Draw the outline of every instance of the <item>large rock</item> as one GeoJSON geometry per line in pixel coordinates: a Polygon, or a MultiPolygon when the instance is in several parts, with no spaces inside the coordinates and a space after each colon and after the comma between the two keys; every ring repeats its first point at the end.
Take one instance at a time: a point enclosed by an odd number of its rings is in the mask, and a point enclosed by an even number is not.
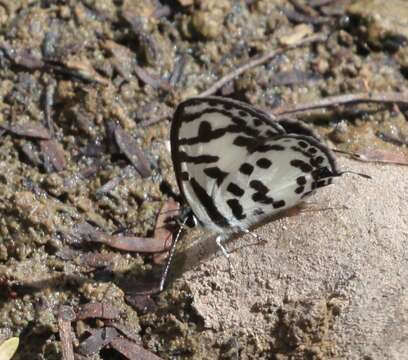
{"type": "Polygon", "coordinates": [[[281,219],[258,228],[256,232],[268,241],[266,245],[245,246],[255,241],[251,236],[240,237],[226,244],[230,250],[237,249],[231,256],[236,275],[230,279],[226,259],[218,253],[213,241],[203,239],[208,236],[190,232],[190,246],[186,251],[186,271],[183,276],[193,292],[193,306],[204,321],[204,328],[220,336],[237,338],[245,353],[247,346],[252,346],[254,353],[274,352],[279,359],[293,358],[302,359],[311,354],[316,358],[379,359],[406,359],[408,355],[408,187],[407,168],[389,165],[375,165],[340,159],[341,168],[362,172],[372,176],[372,180],[346,175],[336,180],[335,184],[322,190],[314,198],[313,208],[334,208],[318,211],[309,210],[297,216],[281,219]]]}

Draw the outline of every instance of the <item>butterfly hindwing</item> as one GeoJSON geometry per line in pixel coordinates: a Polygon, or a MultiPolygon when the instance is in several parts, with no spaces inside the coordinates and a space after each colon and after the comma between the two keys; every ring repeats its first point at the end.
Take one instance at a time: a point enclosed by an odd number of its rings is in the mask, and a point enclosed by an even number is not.
{"type": "Polygon", "coordinates": [[[228,176],[212,195],[219,207],[223,208],[231,226],[245,228],[262,221],[284,210],[291,208],[313,193],[315,189],[325,186],[331,183],[335,164],[333,159],[322,144],[312,138],[301,135],[288,135],[279,136],[258,145],[242,164],[237,165],[238,171],[228,176]]]}
{"type": "Polygon", "coordinates": [[[184,198],[201,224],[217,231],[224,231],[228,227],[245,228],[275,213],[295,205],[316,188],[328,184],[336,170],[334,160],[329,151],[310,130],[299,123],[285,120],[280,123],[275,121],[266,113],[242,102],[219,97],[192,98],[180,104],[175,113],[171,128],[171,140],[172,158],[179,187],[184,198]]]}

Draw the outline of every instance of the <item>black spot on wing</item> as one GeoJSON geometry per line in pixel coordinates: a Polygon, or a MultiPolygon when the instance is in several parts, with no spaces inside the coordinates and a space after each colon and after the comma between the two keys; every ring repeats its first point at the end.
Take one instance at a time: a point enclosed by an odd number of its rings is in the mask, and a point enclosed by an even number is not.
{"type": "Polygon", "coordinates": [[[191,156],[182,151],[181,150],[178,154],[178,160],[181,162],[192,163],[196,164],[211,163],[217,162],[219,160],[219,156],[207,155],[191,156]]]}
{"type": "Polygon", "coordinates": [[[252,194],[252,197],[251,197],[254,202],[265,204],[273,204],[274,202],[273,198],[270,197],[265,194],[266,193],[254,192],[256,193],[252,194]]]}
{"type": "MultiPolygon", "coordinates": [[[[251,123],[246,120],[243,119],[235,116],[232,116],[231,119],[234,124],[240,127],[241,132],[243,132],[248,135],[250,136],[257,137],[260,133],[260,131],[250,126],[251,123]]],[[[256,122],[258,120],[261,124],[262,122],[262,121],[258,119],[255,119],[256,122]]]]}
{"type": "Polygon", "coordinates": [[[306,177],[304,176],[299,176],[296,180],[297,184],[302,186],[306,184],[306,177]]]}
{"type": "Polygon", "coordinates": [[[295,189],[295,193],[300,194],[303,192],[304,192],[305,188],[302,186],[299,187],[295,189]]]}
{"type": "Polygon", "coordinates": [[[285,147],[277,144],[273,144],[263,143],[258,143],[256,147],[253,151],[254,152],[259,152],[264,153],[262,152],[277,151],[281,151],[285,150],[285,147]]]}
{"type": "Polygon", "coordinates": [[[325,178],[329,178],[333,177],[333,172],[331,171],[326,167],[320,167],[316,169],[315,169],[311,172],[312,178],[315,180],[317,180],[325,178]]]}
{"type": "Polygon", "coordinates": [[[312,166],[302,160],[298,159],[293,159],[295,160],[291,160],[290,165],[291,163],[291,166],[298,168],[303,172],[305,172],[307,173],[312,171],[312,166]]]}
{"type": "Polygon", "coordinates": [[[230,133],[240,133],[242,132],[239,126],[235,125],[229,125],[225,127],[214,129],[212,129],[211,123],[207,121],[202,121],[200,124],[197,135],[192,137],[179,139],[179,145],[192,145],[202,143],[207,143],[218,138],[222,138],[225,134],[230,133]]]}
{"type": "Polygon", "coordinates": [[[226,201],[227,204],[230,208],[234,217],[238,220],[242,220],[246,218],[246,214],[243,213],[243,208],[238,199],[230,199],[226,201]]]}
{"type": "Polygon", "coordinates": [[[197,198],[200,202],[204,208],[208,216],[215,224],[219,226],[224,227],[228,226],[229,224],[228,220],[219,212],[213,200],[209,194],[206,191],[195,179],[196,178],[191,178],[190,183],[191,187],[195,194],[197,198]]]}
{"type": "Polygon", "coordinates": [[[246,147],[248,151],[248,152],[252,152],[252,148],[253,150],[256,146],[258,142],[258,141],[256,138],[239,135],[234,139],[233,144],[240,147],[246,147]]]}
{"type": "Polygon", "coordinates": [[[266,135],[266,136],[270,137],[278,135],[275,133],[275,132],[269,129],[268,130],[267,129],[265,133],[266,135]]]}
{"type": "Polygon", "coordinates": [[[273,205],[274,208],[280,208],[285,206],[286,204],[284,200],[281,200],[274,202],[273,205]]]}
{"type": "Polygon", "coordinates": [[[256,163],[257,166],[263,169],[265,169],[269,168],[272,164],[272,163],[269,159],[265,158],[261,158],[257,160],[256,163]]]}
{"type": "Polygon", "coordinates": [[[249,116],[262,120],[263,123],[268,126],[275,131],[276,134],[280,134],[284,133],[283,129],[276,121],[272,120],[270,116],[265,112],[249,104],[239,101],[228,98],[222,97],[206,97],[204,98],[192,98],[185,101],[180,104],[177,109],[175,113],[182,113],[183,109],[188,107],[192,105],[195,106],[199,106],[205,103],[208,107],[202,111],[193,113],[194,117],[199,117],[208,110],[225,111],[230,113],[232,109],[237,110],[240,117],[249,116]],[[221,110],[220,104],[221,105],[224,110],[221,110]]]}
{"type": "Polygon", "coordinates": [[[211,136],[212,128],[211,124],[207,121],[202,121],[199,126],[198,133],[198,137],[199,137],[205,141],[205,139],[206,139],[211,136]]]}
{"type": "Polygon", "coordinates": [[[244,195],[245,191],[236,184],[232,182],[227,186],[226,190],[235,196],[240,197],[243,195],[244,195]]]}
{"type": "Polygon", "coordinates": [[[301,197],[302,198],[304,198],[311,195],[312,193],[313,195],[313,191],[307,191],[309,192],[305,192],[301,197]]]}
{"type": "Polygon", "coordinates": [[[322,187],[326,186],[326,184],[325,180],[319,180],[317,183],[316,187],[322,187]]]}
{"type": "Polygon", "coordinates": [[[206,168],[203,170],[206,175],[211,178],[216,180],[218,186],[220,186],[224,180],[226,176],[228,176],[229,173],[223,171],[218,167],[209,167],[211,168],[206,168]]]}
{"type": "MultiPolygon", "coordinates": [[[[260,131],[251,126],[248,121],[234,115],[233,112],[220,109],[218,108],[210,107],[198,112],[189,114],[185,113],[182,117],[182,123],[188,123],[199,119],[203,119],[200,124],[199,127],[203,126],[197,137],[194,137],[186,139],[179,139],[180,144],[192,144],[200,142],[201,134],[205,138],[209,138],[211,139],[223,136],[226,132],[243,133],[249,136],[259,136],[260,131]],[[205,120],[205,115],[209,115],[211,114],[219,114],[224,116],[228,119],[222,120],[225,124],[229,119],[230,123],[226,126],[221,128],[212,129],[210,121],[205,120]]],[[[276,134],[281,133],[277,131],[276,134]]]]}
{"type": "Polygon", "coordinates": [[[273,198],[267,195],[268,191],[269,193],[269,188],[263,184],[260,180],[251,180],[249,184],[250,187],[256,191],[252,194],[252,200],[259,203],[266,204],[273,204],[274,202],[273,198]]]}
{"type": "Polygon", "coordinates": [[[289,119],[284,119],[279,121],[279,123],[285,130],[288,134],[294,134],[306,136],[313,138],[315,140],[320,141],[320,140],[316,135],[313,130],[298,121],[289,119]]]}
{"type": "Polygon", "coordinates": [[[253,165],[252,165],[248,163],[244,163],[240,166],[239,171],[240,172],[245,175],[251,175],[254,169],[253,165]]]}
{"type": "Polygon", "coordinates": [[[314,158],[310,159],[310,164],[314,167],[319,167],[322,163],[324,160],[325,159],[321,156],[316,156],[318,157],[312,157],[314,158]]]}
{"type": "Polygon", "coordinates": [[[252,188],[257,191],[257,192],[266,194],[269,190],[269,188],[265,186],[262,182],[263,181],[257,180],[251,180],[249,184],[251,188],[252,188]]]}
{"type": "Polygon", "coordinates": [[[301,153],[303,155],[308,158],[312,158],[314,156],[303,149],[297,146],[291,146],[291,148],[293,151],[301,153]]]}

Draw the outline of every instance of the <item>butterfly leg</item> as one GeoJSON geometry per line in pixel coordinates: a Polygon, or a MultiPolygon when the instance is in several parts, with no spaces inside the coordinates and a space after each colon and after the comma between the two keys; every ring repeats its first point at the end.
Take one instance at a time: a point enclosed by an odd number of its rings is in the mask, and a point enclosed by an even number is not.
{"type": "Polygon", "coordinates": [[[224,256],[227,260],[229,265],[229,272],[231,277],[233,276],[234,272],[234,268],[232,264],[230,259],[230,255],[225,247],[222,243],[226,238],[222,235],[221,234],[216,237],[216,243],[222,252],[224,256]]]}
{"type": "Polygon", "coordinates": [[[264,245],[268,242],[267,241],[259,236],[253,232],[245,228],[241,228],[241,231],[249,235],[255,239],[256,239],[257,243],[255,244],[264,245]]]}

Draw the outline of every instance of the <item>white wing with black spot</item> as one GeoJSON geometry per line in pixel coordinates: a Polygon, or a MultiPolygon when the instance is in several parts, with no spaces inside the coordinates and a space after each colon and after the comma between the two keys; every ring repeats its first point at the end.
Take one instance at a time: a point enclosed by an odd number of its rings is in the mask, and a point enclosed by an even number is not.
{"type": "Polygon", "coordinates": [[[276,122],[266,113],[242,102],[220,97],[191,98],[178,106],[171,125],[171,144],[172,158],[179,187],[184,198],[201,224],[219,232],[227,231],[231,228],[244,229],[278,212],[294,206],[317,188],[328,184],[337,173],[334,159],[330,152],[309,129],[297,122],[289,121],[276,122]]]}

